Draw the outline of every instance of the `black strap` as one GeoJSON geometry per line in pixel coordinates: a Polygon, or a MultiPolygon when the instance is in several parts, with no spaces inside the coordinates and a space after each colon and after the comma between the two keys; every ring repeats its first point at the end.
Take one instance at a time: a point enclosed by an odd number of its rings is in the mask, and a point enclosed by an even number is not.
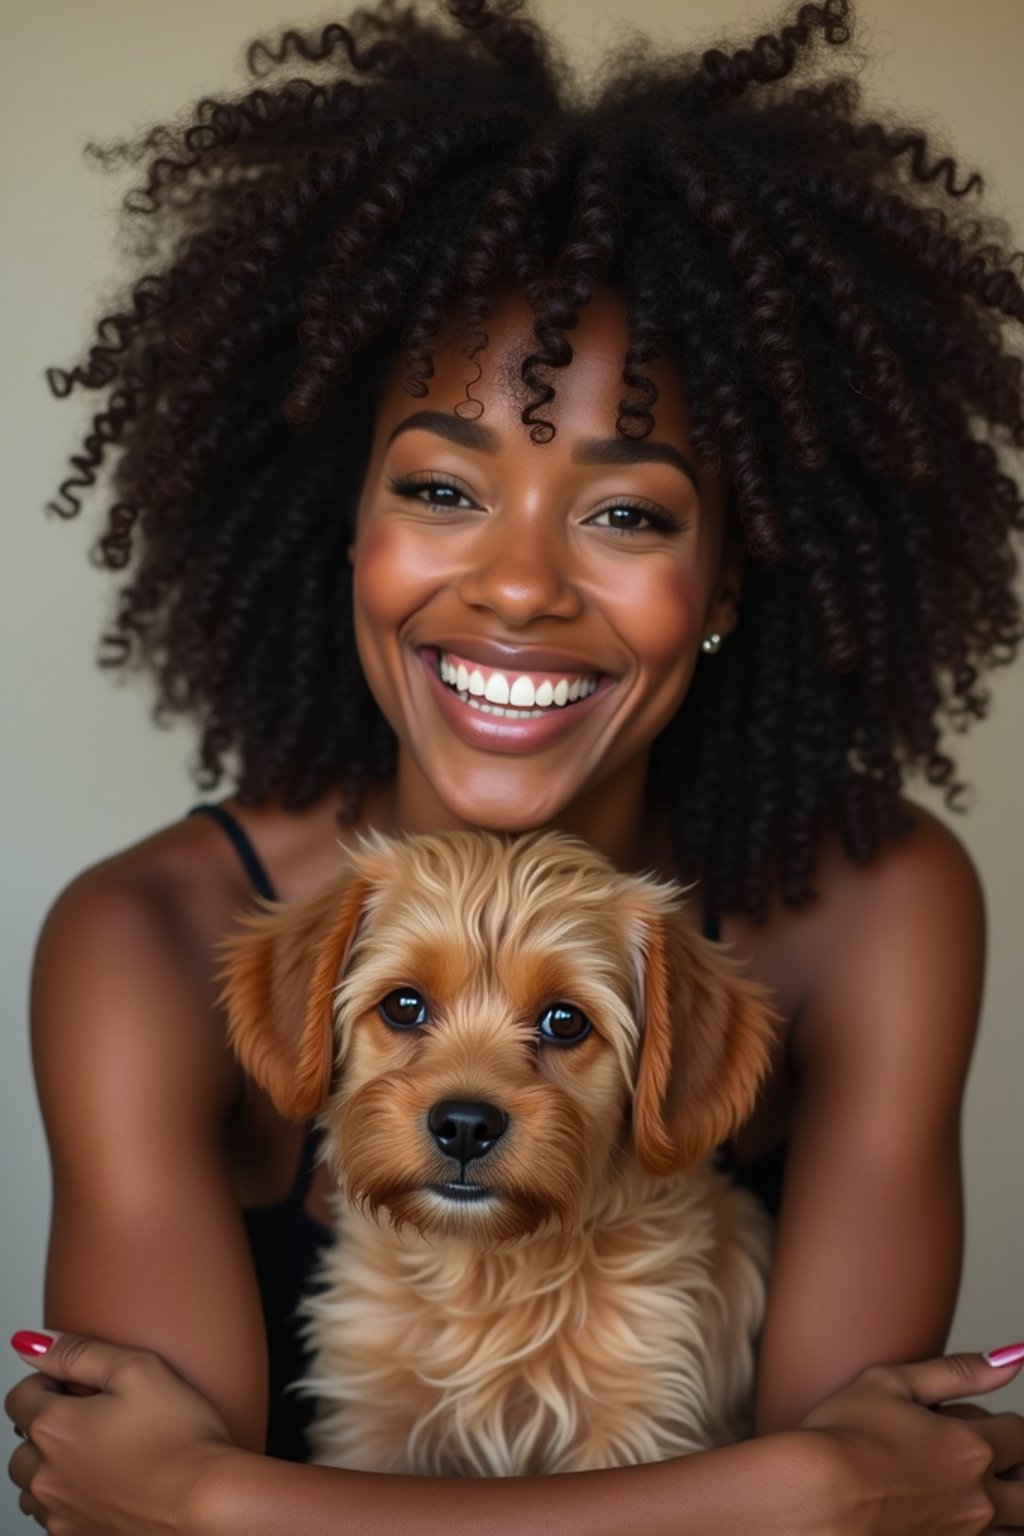
{"type": "MultiPolygon", "coordinates": [[[[188,816],[205,815],[222,828],[235,850],[256,892],[270,900],[277,900],[275,891],[262,862],[247,834],[234,816],[217,803],[203,803],[189,810],[188,816]]],[[[312,1119],[306,1125],[296,1178],[285,1200],[272,1208],[275,1212],[283,1207],[292,1207],[300,1210],[305,1217],[304,1203],[312,1178],[323,1134],[312,1119]]],[[[259,1210],[248,1213],[258,1217],[259,1210]]]]}
{"type": "Polygon", "coordinates": [[[218,803],[203,803],[191,809],[188,813],[189,817],[200,814],[206,815],[222,828],[232,844],[256,892],[269,900],[277,900],[276,893],[264,867],[248,836],[238,821],[218,803]]]}
{"type": "Polygon", "coordinates": [[[303,1207],[314,1174],[318,1154],[324,1134],[315,1120],[309,1120],[306,1125],[297,1177],[287,1198],[287,1204],[303,1207]]]}

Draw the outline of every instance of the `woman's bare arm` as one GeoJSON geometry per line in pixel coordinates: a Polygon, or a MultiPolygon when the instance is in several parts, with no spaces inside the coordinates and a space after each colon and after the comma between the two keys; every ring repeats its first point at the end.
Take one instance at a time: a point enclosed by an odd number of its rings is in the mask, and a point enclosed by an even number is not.
{"type": "Polygon", "coordinates": [[[872,1363],[926,1359],[943,1349],[957,1296],[962,1253],[962,1206],[959,1154],[960,1106],[979,1013],[984,952],[984,911],[976,875],[964,850],[946,829],[922,813],[913,834],[893,845],[867,870],[852,873],[831,915],[828,954],[821,981],[795,1031],[794,1056],[801,1075],[799,1106],[791,1140],[761,1359],[758,1422],[762,1431],[792,1427],[820,1400],[872,1363]]]}
{"type": "Polygon", "coordinates": [[[385,1476],[257,1460],[240,1454],[212,1467],[193,1503],[188,1536],[274,1536],[285,1527],[296,1536],[377,1536],[382,1532],[416,1532],[416,1536],[452,1536],[452,1531],[486,1530],[490,1536],[678,1536],[684,1530],[691,1536],[823,1536],[842,1501],[841,1478],[827,1447],[808,1434],[779,1435],[677,1460],[610,1471],[512,1479],[437,1479],[385,1476]]]}
{"type": "Polygon", "coordinates": [[[267,1372],[260,1301],[237,1201],[226,1166],[222,1128],[239,1084],[238,1072],[213,1021],[204,969],[210,958],[192,953],[173,916],[173,905],[101,867],[77,880],[55,904],[40,938],[32,988],[33,1046],[40,1100],[51,1151],[54,1195],[45,1298],[46,1324],[156,1351],[219,1407],[239,1444],[261,1450],[265,1439],[267,1372]]]}
{"type": "Polygon", "coordinates": [[[283,1463],[235,1449],[217,1411],[154,1355],[66,1335],[34,1360],[44,1375],[28,1377],[8,1394],[6,1409],[25,1437],[10,1463],[25,1512],[70,1536],[260,1536],[285,1529],[299,1536],[376,1536],[383,1531],[451,1532],[485,1525],[491,1536],[557,1532],[563,1536],[621,1536],[623,1530],[649,1536],[734,1536],[978,1536],[987,1530],[1024,1530],[1024,1484],[1000,1476],[1024,1460],[1024,1421],[1012,1413],[968,1421],[935,1413],[930,1408],[961,1394],[993,1391],[1013,1377],[1020,1365],[996,1368],[975,1355],[870,1371],[814,1409],[802,1429],[675,1461],[609,1471],[520,1479],[431,1479],[377,1475],[283,1463]],[[89,1397],[54,1395],[51,1379],[94,1389],[89,1397]]]}

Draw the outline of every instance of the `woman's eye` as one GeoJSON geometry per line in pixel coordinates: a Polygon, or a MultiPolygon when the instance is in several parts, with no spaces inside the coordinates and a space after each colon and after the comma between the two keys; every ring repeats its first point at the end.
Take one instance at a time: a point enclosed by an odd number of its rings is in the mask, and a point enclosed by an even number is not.
{"type": "Polygon", "coordinates": [[[576,1044],[581,1041],[590,1033],[591,1025],[586,1015],[577,1006],[563,1002],[557,1002],[545,1010],[538,1019],[537,1026],[541,1039],[553,1043],[564,1045],[576,1044]]]}
{"type": "Polygon", "coordinates": [[[628,533],[646,531],[650,529],[677,531],[679,524],[667,514],[648,507],[627,503],[623,503],[602,509],[589,519],[590,525],[609,528],[628,533]]]}
{"type": "Polygon", "coordinates": [[[427,1008],[423,997],[412,988],[400,987],[388,993],[378,1005],[381,1016],[392,1028],[409,1029],[424,1025],[427,1021],[427,1008]]]}
{"type": "Polygon", "coordinates": [[[474,504],[468,495],[457,486],[442,480],[429,480],[391,479],[390,488],[394,494],[404,498],[417,500],[427,505],[460,510],[471,508],[474,504]]]}

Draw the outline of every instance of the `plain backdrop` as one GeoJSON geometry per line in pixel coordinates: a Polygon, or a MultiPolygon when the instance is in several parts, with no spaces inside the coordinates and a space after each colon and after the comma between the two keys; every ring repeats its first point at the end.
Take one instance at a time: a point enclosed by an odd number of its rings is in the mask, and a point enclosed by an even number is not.
{"type": "MultiPolygon", "coordinates": [[[[154,728],[144,679],[119,687],[94,667],[95,642],[112,597],[109,581],[86,560],[101,506],[69,525],[42,512],[82,423],[82,407],[52,402],[42,382],[45,365],[72,361],[88,336],[90,320],[118,280],[113,215],[121,188],[85,165],[84,142],[113,137],[177,112],[199,94],[238,87],[242,43],[281,22],[327,18],[330,7],[266,0],[2,0],[2,257],[4,482],[0,667],[3,681],[2,850],[0,1112],[0,1325],[8,1331],[41,1323],[40,1288],[49,1210],[48,1167],[27,1057],[26,994],[34,937],[55,893],[81,868],[176,817],[197,797],[188,777],[190,731],[154,728]]],[[[953,1332],[953,1347],[987,1348],[1024,1337],[1024,1137],[1019,1110],[1024,1062],[1018,1000],[1024,990],[1024,956],[1019,915],[1023,672],[1020,668],[997,678],[991,718],[956,749],[976,792],[969,816],[951,818],[979,866],[988,896],[990,963],[981,1041],[971,1076],[965,1119],[968,1244],[962,1297],[953,1332]]],[[[865,80],[869,95],[950,136],[964,167],[984,172],[994,206],[1009,217],[1024,244],[1024,117],[1020,103],[1020,61],[1024,53],[1024,0],[860,0],[863,38],[874,60],[865,80]]],[[[754,33],[776,10],[768,0],[544,0],[540,8],[575,50],[590,57],[615,39],[623,21],[679,42],[716,41],[724,27],[754,33]]],[[[27,1530],[8,1484],[0,1490],[0,1531],[27,1530]]],[[[0,1356],[4,1389],[22,1370],[13,1353],[0,1356]]],[[[1024,1410],[1024,1385],[1018,1383],[1001,1402],[1024,1410]]]]}

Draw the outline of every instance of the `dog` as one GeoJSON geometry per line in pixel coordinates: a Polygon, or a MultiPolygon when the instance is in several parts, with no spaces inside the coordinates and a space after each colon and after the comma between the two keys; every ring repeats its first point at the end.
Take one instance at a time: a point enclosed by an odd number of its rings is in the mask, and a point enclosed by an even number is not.
{"type": "Polygon", "coordinates": [[[225,945],[224,993],[231,1041],[243,1066],[286,1117],[316,1117],[325,1134],[322,1153],[336,1182],[336,1239],[324,1257],[320,1290],[304,1304],[315,1363],[302,1387],[317,1397],[312,1459],[339,1467],[392,1473],[493,1476],[564,1472],[661,1460],[736,1440],[751,1432],[755,1347],[763,1313],[771,1232],[759,1203],[714,1168],[709,1155],[748,1119],[764,1073],[776,1025],[765,995],[687,921],[678,886],[620,872],[586,844],[562,834],[452,834],[390,839],[371,834],[349,853],[340,880],[308,900],[249,914],[225,945]]]}

